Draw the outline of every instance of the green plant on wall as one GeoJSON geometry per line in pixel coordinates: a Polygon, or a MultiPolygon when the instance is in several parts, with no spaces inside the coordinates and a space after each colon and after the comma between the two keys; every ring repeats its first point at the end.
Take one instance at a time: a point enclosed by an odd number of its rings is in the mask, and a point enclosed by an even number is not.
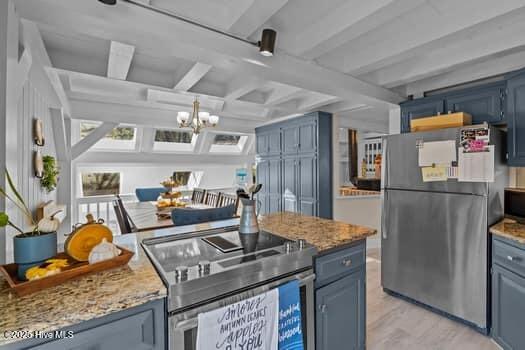
{"type": "Polygon", "coordinates": [[[46,189],[48,193],[52,191],[56,188],[58,180],[59,169],[56,163],[56,159],[52,156],[46,155],[43,158],[43,169],[44,167],[43,176],[41,179],[41,183],[42,187],[46,189]]]}

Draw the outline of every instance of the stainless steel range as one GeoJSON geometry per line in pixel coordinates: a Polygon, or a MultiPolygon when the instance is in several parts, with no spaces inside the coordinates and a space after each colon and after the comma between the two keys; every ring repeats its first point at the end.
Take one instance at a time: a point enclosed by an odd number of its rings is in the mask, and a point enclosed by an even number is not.
{"type": "Polygon", "coordinates": [[[313,281],[315,277],[312,268],[313,257],[317,252],[315,247],[301,240],[296,242],[265,232],[253,235],[238,234],[237,227],[226,228],[144,240],[143,246],[155,266],[168,289],[168,308],[169,348],[173,350],[192,350],[196,349],[197,319],[198,313],[210,311],[261,293],[295,279],[299,280],[302,307],[303,333],[305,344],[308,349],[314,349],[313,281]]]}

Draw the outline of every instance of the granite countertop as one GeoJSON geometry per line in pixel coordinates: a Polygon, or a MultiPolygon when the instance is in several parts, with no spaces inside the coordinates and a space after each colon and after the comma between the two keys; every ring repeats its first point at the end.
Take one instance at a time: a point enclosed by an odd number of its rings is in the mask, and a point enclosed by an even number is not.
{"type": "Polygon", "coordinates": [[[3,337],[5,331],[23,330],[28,331],[52,331],[110,314],[125,309],[140,305],[149,301],[165,297],[167,292],[165,287],[140,245],[141,240],[150,236],[154,232],[145,232],[120,236],[115,236],[115,243],[130,250],[135,252],[128,265],[79,278],[54,287],[21,297],[12,292],[4,278],[0,275],[0,346],[19,340],[3,337]]]}
{"type": "Polygon", "coordinates": [[[259,223],[260,229],[293,240],[300,239],[304,239],[309,243],[317,247],[320,254],[324,253],[334,248],[340,247],[368,237],[374,235],[377,231],[371,228],[325,219],[287,212],[280,212],[261,217],[259,223]]]}
{"type": "Polygon", "coordinates": [[[515,241],[522,244],[525,244],[525,224],[520,223],[515,220],[505,218],[496,224],[490,227],[490,231],[492,234],[501,236],[515,241]]]}

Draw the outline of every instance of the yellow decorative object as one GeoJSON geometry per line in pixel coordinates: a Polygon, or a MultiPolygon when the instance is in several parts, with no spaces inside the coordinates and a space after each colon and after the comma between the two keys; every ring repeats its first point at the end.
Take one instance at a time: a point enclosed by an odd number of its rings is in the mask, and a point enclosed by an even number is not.
{"type": "Polygon", "coordinates": [[[86,217],[88,222],[85,224],[79,226],[70,234],[65,243],[64,248],[65,251],[69,256],[78,261],[88,261],[91,250],[105,239],[109,242],[112,242],[113,238],[112,231],[107,226],[103,225],[104,220],[100,219],[97,221],[94,220],[92,215],[88,214],[86,217]]]}
{"type": "Polygon", "coordinates": [[[67,259],[48,259],[43,265],[37,266],[31,268],[26,271],[25,275],[28,280],[33,280],[45,277],[59,273],[63,267],[69,266],[67,259]]]}

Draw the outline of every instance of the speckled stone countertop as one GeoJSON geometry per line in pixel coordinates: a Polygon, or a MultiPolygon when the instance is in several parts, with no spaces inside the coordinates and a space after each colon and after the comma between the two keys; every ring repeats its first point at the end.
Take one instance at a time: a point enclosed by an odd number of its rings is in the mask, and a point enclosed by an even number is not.
{"type": "Polygon", "coordinates": [[[166,297],[166,289],[140,245],[141,240],[152,235],[151,231],[142,233],[115,236],[115,243],[125,248],[135,252],[128,265],[98,273],[88,275],[42,291],[19,298],[9,287],[4,278],[0,275],[0,346],[17,340],[4,337],[4,331],[24,330],[29,331],[52,331],[143,304],[149,301],[166,297]]]}
{"type": "Polygon", "coordinates": [[[490,231],[492,234],[501,236],[515,241],[522,244],[525,244],[525,224],[520,223],[514,220],[506,218],[502,220],[496,224],[490,227],[490,231]]]}
{"type": "Polygon", "coordinates": [[[358,240],[364,239],[375,234],[377,231],[371,228],[331,220],[308,216],[304,216],[300,214],[285,212],[270,214],[260,218],[259,225],[261,229],[292,240],[300,239],[304,239],[309,243],[317,247],[321,254],[332,249],[349,244],[358,240]]]}

